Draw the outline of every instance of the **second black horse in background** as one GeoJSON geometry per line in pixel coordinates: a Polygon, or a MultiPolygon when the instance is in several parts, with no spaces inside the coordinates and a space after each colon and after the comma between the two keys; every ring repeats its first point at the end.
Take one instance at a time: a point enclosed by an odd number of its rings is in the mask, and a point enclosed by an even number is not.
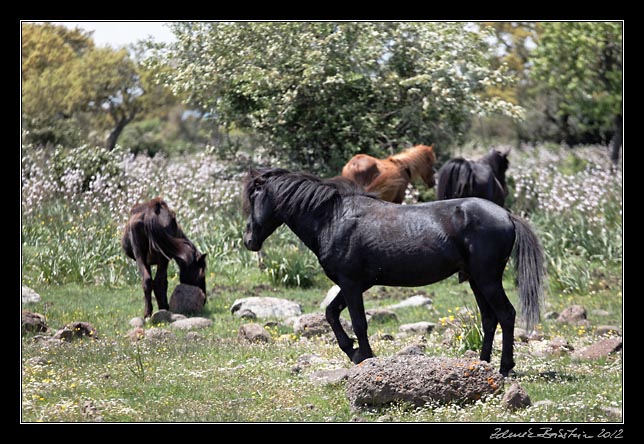
{"type": "Polygon", "coordinates": [[[489,200],[503,207],[508,193],[505,178],[505,173],[509,165],[508,157],[509,151],[502,151],[491,149],[487,154],[477,161],[473,161],[462,158],[455,158],[450,160],[441,167],[438,173],[438,179],[436,196],[438,200],[471,197],[477,197],[489,200]]]}

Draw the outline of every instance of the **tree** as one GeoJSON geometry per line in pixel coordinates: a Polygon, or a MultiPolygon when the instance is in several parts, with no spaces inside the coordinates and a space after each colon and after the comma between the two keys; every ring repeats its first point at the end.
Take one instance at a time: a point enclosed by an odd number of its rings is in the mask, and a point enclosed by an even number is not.
{"type": "Polygon", "coordinates": [[[508,81],[502,69],[490,68],[484,32],[462,23],[335,23],[328,22],[248,23],[200,23],[182,22],[172,25],[177,43],[157,46],[148,64],[159,66],[172,66],[159,78],[204,113],[215,116],[224,127],[246,129],[263,135],[274,154],[313,171],[336,172],[346,160],[359,151],[382,154],[420,143],[438,145],[445,154],[449,145],[461,142],[472,115],[500,112],[518,117],[522,110],[496,97],[483,97],[484,88],[508,81]]]}
{"type": "Polygon", "coordinates": [[[125,126],[148,110],[158,111],[169,96],[168,91],[150,81],[151,75],[131,57],[126,49],[116,50],[108,47],[96,48],[91,38],[91,34],[45,23],[47,24],[23,24],[22,57],[22,102],[23,124],[36,135],[36,142],[47,143],[73,143],[87,138],[91,132],[108,133],[103,142],[106,147],[113,149],[125,126]],[[71,139],[60,127],[69,128],[80,136],[71,139]]]}
{"type": "Polygon", "coordinates": [[[622,24],[618,22],[549,22],[541,24],[542,32],[532,58],[532,78],[539,83],[541,90],[549,99],[545,112],[548,117],[559,129],[562,139],[570,145],[577,143],[603,143],[611,140],[611,159],[616,163],[619,157],[622,128],[622,24]]]}

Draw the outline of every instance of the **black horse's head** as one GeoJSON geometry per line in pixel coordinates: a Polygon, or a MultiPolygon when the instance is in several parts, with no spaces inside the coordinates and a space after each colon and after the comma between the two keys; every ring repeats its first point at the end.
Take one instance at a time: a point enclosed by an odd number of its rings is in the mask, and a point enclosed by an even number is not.
{"type": "Polygon", "coordinates": [[[247,224],[243,238],[244,246],[251,251],[258,251],[262,248],[263,242],[284,222],[277,218],[276,209],[276,204],[273,197],[268,188],[267,181],[272,177],[288,173],[287,170],[272,168],[265,168],[263,169],[251,169],[245,179],[243,195],[243,209],[248,218],[247,224]]]}

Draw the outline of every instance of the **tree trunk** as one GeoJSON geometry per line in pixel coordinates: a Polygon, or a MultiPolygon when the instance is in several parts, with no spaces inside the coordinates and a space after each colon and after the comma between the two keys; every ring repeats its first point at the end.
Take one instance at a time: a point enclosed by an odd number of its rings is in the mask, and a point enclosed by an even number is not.
{"type": "Polygon", "coordinates": [[[619,161],[620,153],[620,149],[622,145],[622,124],[623,126],[622,118],[621,114],[615,117],[615,132],[611,141],[611,150],[610,157],[613,165],[617,165],[619,161]]]}
{"type": "Polygon", "coordinates": [[[111,131],[106,142],[107,147],[110,151],[114,149],[118,138],[127,124],[132,120],[132,118],[122,117],[117,123],[116,127],[111,131]]]}

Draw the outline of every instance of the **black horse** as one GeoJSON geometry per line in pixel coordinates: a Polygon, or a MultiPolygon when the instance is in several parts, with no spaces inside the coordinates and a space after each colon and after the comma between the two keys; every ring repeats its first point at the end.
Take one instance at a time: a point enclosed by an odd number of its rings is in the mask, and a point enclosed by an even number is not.
{"type": "Polygon", "coordinates": [[[247,249],[259,252],[265,239],[284,223],[315,253],[326,275],[342,289],[326,309],[326,315],[341,348],[355,364],[373,356],[368,339],[362,293],[374,285],[403,286],[423,286],[442,280],[459,271],[469,280],[481,312],[484,336],[480,358],[489,362],[496,327],[499,322],[504,333],[500,371],[505,376],[514,367],[513,352],[515,310],[505,294],[502,284],[503,271],[513,249],[522,314],[530,330],[538,320],[544,280],[543,251],[535,234],[525,221],[491,202],[477,198],[458,199],[403,206],[382,201],[364,192],[354,183],[342,178],[323,180],[305,173],[294,173],[278,168],[251,169],[244,185],[244,207],[248,220],[243,240],[247,249]],[[353,349],[353,342],[339,324],[339,314],[347,306],[360,348],[353,349]]]}
{"type": "Polygon", "coordinates": [[[487,154],[477,161],[472,161],[461,158],[455,158],[450,160],[441,167],[438,173],[439,177],[437,188],[437,200],[470,197],[480,197],[491,201],[503,207],[508,193],[505,178],[505,173],[509,165],[508,157],[509,151],[499,151],[492,148],[487,154]]]}
{"type": "Polygon", "coordinates": [[[151,295],[153,290],[159,309],[169,309],[167,298],[167,272],[169,261],[174,258],[179,267],[179,278],[181,283],[197,286],[206,294],[205,276],[206,262],[206,254],[200,253],[193,243],[185,235],[176,220],[175,214],[161,198],[158,197],[147,202],[133,206],[122,236],[121,244],[127,256],[135,260],[141,276],[144,295],[144,317],[150,317],[152,313],[152,306],[151,295]],[[156,276],[152,280],[151,265],[157,265],[156,276]]]}

